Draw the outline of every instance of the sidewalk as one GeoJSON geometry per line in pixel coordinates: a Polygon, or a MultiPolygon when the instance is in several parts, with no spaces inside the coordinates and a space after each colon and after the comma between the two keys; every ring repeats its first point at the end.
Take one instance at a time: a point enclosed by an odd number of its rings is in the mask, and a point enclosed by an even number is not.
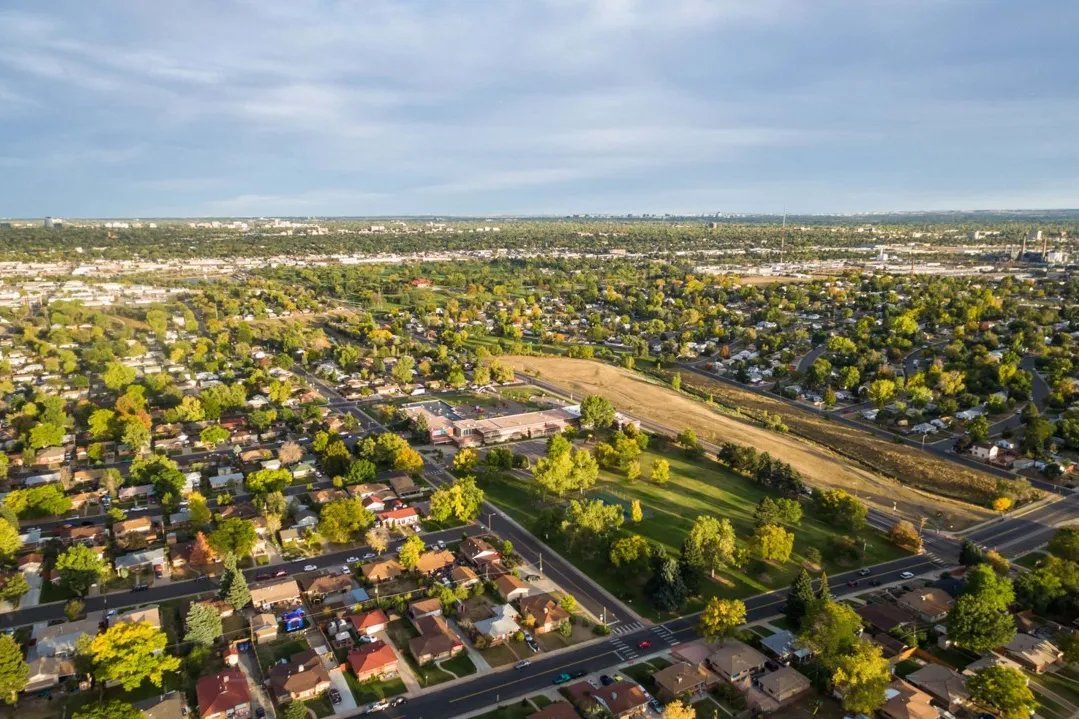
{"type": "Polygon", "coordinates": [[[460,628],[454,620],[449,620],[447,623],[461,639],[465,648],[477,669],[478,673],[488,671],[492,668],[488,662],[474,646],[467,634],[460,628]]]}
{"type": "Polygon", "coordinates": [[[376,632],[376,637],[392,649],[397,659],[398,665],[398,673],[399,677],[406,686],[406,693],[409,695],[416,695],[422,693],[422,688],[419,682],[413,673],[408,663],[385,631],[376,632]]]}

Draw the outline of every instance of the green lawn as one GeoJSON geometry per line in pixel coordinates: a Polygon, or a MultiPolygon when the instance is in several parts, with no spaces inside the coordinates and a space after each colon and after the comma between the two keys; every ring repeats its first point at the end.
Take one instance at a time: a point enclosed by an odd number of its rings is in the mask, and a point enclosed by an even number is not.
{"type": "Polygon", "coordinates": [[[494,710],[474,717],[474,719],[525,719],[536,711],[526,700],[522,700],[510,705],[500,707],[494,710]]]}
{"type": "Polygon", "coordinates": [[[404,682],[398,678],[383,681],[371,680],[361,683],[357,679],[350,671],[346,671],[345,676],[357,703],[361,705],[375,702],[375,701],[404,693],[406,689],[404,682]]]}
{"type": "Polygon", "coordinates": [[[895,674],[904,679],[910,674],[920,669],[923,665],[917,661],[910,659],[906,659],[896,664],[895,669],[895,674]]]}
{"type": "MultiPolygon", "coordinates": [[[[607,502],[615,498],[626,506],[634,499],[640,499],[646,518],[637,526],[629,522],[622,527],[660,545],[676,556],[696,517],[705,514],[729,519],[740,538],[747,538],[754,530],[753,514],[757,503],[770,494],[766,490],[709,459],[688,457],[681,450],[672,449],[661,452],[650,450],[641,455],[642,478],[633,482],[604,470],[590,494],[601,495],[607,502]],[[652,464],[661,456],[670,462],[671,480],[664,485],[657,485],[647,480],[652,464]]],[[[824,569],[833,574],[858,566],[890,561],[908,554],[889,543],[883,535],[868,529],[852,535],[859,544],[866,542],[865,561],[852,563],[833,562],[829,554],[829,540],[838,534],[834,527],[813,517],[808,506],[801,527],[795,528],[795,548],[791,561],[781,565],[752,562],[743,570],[719,568],[714,582],[706,577],[702,597],[687,604],[685,612],[698,611],[711,596],[742,598],[789,585],[805,558],[805,552],[813,546],[824,556],[824,569]]],[[[618,597],[632,601],[635,608],[651,618],[663,618],[650,610],[643,594],[644,577],[630,583],[612,571],[605,556],[585,556],[568,548],[560,536],[548,536],[544,540],[618,597]]],[[[536,499],[527,481],[504,475],[484,482],[483,487],[489,498],[526,526],[531,525],[542,510],[550,505],[536,499]]]]}
{"type": "Polygon", "coordinates": [[[1029,569],[1035,569],[1043,557],[1047,556],[1042,552],[1031,552],[1014,561],[1013,564],[1029,569]]]}
{"type": "Polygon", "coordinates": [[[313,699],[306,700],[304,703],[309,709],[313,710],[320,719],[335,714],[334,706],[326,692],[313,699]]]}
{"type": "Polygon", "coordinates": [[[531,698],[532,703],[541,710],[554,702],[545,695],[540,694],[532,697],[531,698]]]}
{"type": "Polygon", "coordinates": [[[642,662],[619,670],[619,673],[630,678],[651,691],[655,688],[652,680],[652,676],[658,669],[648,662],[642,662]]]}
{"type": "Polygon", "coordinates": [[[757,625],[749,627],[750,631],[751,631],[759,636],[766,638],[775,634],[775,632],[767,627],[762,625],[757,625]]]}
{"type": "Polygon", "coordinates": [[[933,647],[928,650],[931,654],[945,662],[953,667],[957,670],[961,671],[968,665],[978,659],[977,655],[970,654],[955,647],[947,648],[933,647]]]}
{"type": "Polygon", "coordinates": [[[468,653],[464,651],[452,659],[441,662],[441,668],[446,671],[451,672],[459,678],[473,674],[477,671],[476,667],[468,653]]]}
{"type": "Polygon", "coordinates": [[[711,697],[706,697],[691,705],[696,713],[696,719],[725,719],[728,715],[711,697]]]}
{"type": "Polygon", "coordinates": [[[406,655],[406,660],[421,686],[425,687],[445,682],[450,681],[454,678],[452,675],[442,670],[432,662],[422,666],[418,665],[410,655],[406,655]]]}

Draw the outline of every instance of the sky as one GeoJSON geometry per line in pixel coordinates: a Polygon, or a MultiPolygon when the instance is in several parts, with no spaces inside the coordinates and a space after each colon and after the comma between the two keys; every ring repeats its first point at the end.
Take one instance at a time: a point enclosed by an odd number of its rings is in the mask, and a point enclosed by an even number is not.
{"type": "Polygon", "coordinates": [[[184,0],[177,2],[54,0],[5,0],[0,5],[0,217],[132,217],[312,215],[464,215],[606,213],[834,213],[913,210],[1079,207],[1079,4],[1073,0],[894,0],[184,0]]]}

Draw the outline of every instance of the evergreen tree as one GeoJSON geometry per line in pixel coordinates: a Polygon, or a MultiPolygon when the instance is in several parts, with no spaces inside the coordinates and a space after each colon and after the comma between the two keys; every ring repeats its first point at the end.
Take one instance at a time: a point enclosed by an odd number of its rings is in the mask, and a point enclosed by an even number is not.
{"type": "Polygon", "coordinates": [[[237,561],[234,555],[226,555],[224,562],[226,570],[221,583],[221,596],[237,611],[251,602],[251,594],[245,577],[237,568],[237,561]]]}
{"type": "Polygon", "coordinates": [[[822,571],[820,578],[819,586],[817,596],[822,599],[830,599],[831,595],[827,574],[826,572],[822,571]]]}
{"type": "Polygon", "coordinates": [[[215,609],[207,604],[196,603],[191,605],[185,620],[186,632],[184,641],[192,641],[207,646],[211,646],[217,638],[221,636],[223,631],[221,617],[215,609]]]}
{"type": "Polygon", "coordinates": [[[807,612],[810,604],[814,601],[815,597],[811,578],[807,570],[803,568],[793,581],[789,590],[784,613],[796,627],[800,627],[803,619],[807,612]]]}
{"type": "Polygon", "coordinates": [[[981,550],[975,542],[968,538],[964,538],[961,545],[959,558],[959,562],[965,566],[973,566],[982,562],[983,557],[981,550]]]}

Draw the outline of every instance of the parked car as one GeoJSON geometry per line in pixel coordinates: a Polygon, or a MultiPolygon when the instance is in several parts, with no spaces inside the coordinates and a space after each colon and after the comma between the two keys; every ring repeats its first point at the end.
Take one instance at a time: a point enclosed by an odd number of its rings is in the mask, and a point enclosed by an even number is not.
{"type": "Polygon", "coordinates": [[[261,706],[257,706],[255,709],[255,715],[257,719],[263,719],[266,715],[265,709],[261,706]]]}
{"type": "Polygon", "coordinates": [[[553,678],[553,683],[557,685],[563,684],[570,681],[573,677],[567,673],[560,673],[553,678]]]}
{"type": "Polygon", "coordinates": [[[149,585],[140,583],[133,586],[131,591],[136,592],[146,591],[150,588],[149,585]]]}
{"type": "Polygon", "coordinates": [[[406,696],[398,696],[393,698],[390,702],[390,707],[397,707],[406,704],[408,700],[406,696]]]}
{"type": "Polygon", "coordinates": [[[377,557],[377,554],[373,552],[368,552],[363,555],[363,559],[366,560],[373,559],[377,557]]]}
{"type": "Polygon", "coordinates": [[[523,669],[531,665],[532,662],[528,660],[522,660],[515,663],[514,668],[518,670],[523,669]]]}
{"type": "Polygon", "coordinates": [[[882,584],[881,580],[877,579],[874,579],[870,581],[870,585],[874,587],[878,587],[882,584]]]}
{"type": "Polygon", "coordinates": [[[614,683],[616,681],[610,676],[605,674],[600,676],[600,681],[603,686],[608,686],[614,683]]]}
{"type": "Polygon", "coordinates": [[[346,559],[347,563],[351,564],[358,563],[361,561],[359,557],[351,556],[346,559]]]}
{"type": "Polygon", "coordinates": [[[871,574],[872,570],[869,568],[863,568],[858,571],[858,575],[861,576],[867,576],[871,574]]]}
{"type": "Polygon", "coordinates": [[[904,571],[899,575],[901,579],[908,580],[906,579],[911,579],[915,576],[912,572],[908,571],[904,571]]]}
{"type": "Polygon", "coordinates": [[[346,565],[342,567],[342,573],[346,575],[351,575],[351,571],[350,566],[346,565]]]}
{"type": "Polygon", "coordinates": [[[525,581],[532,582],[538,581],[542,579],[541,575],[536,574],[532,574],[525,577],[525,581]]]}
{"type": "Polygon", "coordinates": [[[303,567],[303,572],[308,572],[317,571],[318,569],[317,565],[312,564],[308,564],[303,567]]]}
{"type": "Polygon", "coordinates": [[[366,711],[367,714],[373,713],[387,709],[390,705],[386,700],[381,700],[369,706],[366,711]]]}
{"type": "Polygon", "coordinates": [[[274,575],[275,578],[280,578],[288,576],[288,572],[287,571],[282,569],[283,570],[278,570],[274,575]]]}
{"type": "Polygon", "coordinates": [[[588,672],[586,669],[579,669],[571,673],[571,678],[580,678],[586,676],[588,672]]]}
{"type": "Polygon", "coordinates": [[[341,695],[339,691],[334,687],[329,688],[329,695],[332,703],[337,704],[341,702],[341,695]]]}

